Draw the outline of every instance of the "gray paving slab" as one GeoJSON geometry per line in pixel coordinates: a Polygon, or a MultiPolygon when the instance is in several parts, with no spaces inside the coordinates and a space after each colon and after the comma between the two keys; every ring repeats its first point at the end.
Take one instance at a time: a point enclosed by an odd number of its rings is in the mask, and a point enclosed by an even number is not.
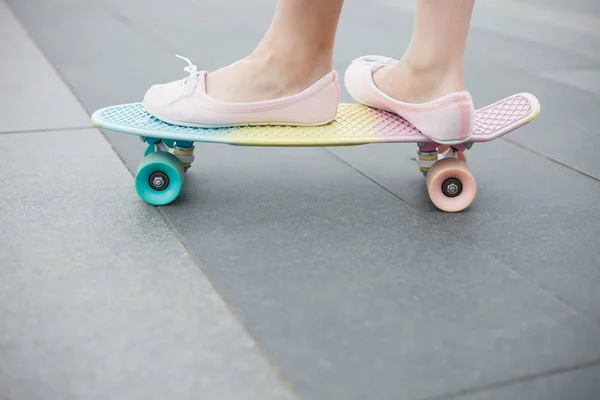
{"type": "Polygon", "coordinates": [[[0,302],[2,309],[0,316],[0,399],[196,399],[199,395],[204,399],[288,399],[293,397],[254,342],[157,211],[140,201],[133,190],[132,178],[102,135],[95,130],[0,135],[0,302]]]}
{"type": "Polygon", "coordinates": [[[452,397],[452,399],[461,400],[501,400],[516,399],[539,400],[597,400],[600,395],[600,366],[590,367],[571,371],[520,383],[496,389],[459,397],[452,397]]]}
{"type": "Polygon", "coordinates": [[[0,122],[0,133],[4,132],[56,128],[84,127],[91,125],[82,108],[35,45],[28,37],[21,25],[9,10],[4,2],[0,1],[0,67],[0,122]]]}

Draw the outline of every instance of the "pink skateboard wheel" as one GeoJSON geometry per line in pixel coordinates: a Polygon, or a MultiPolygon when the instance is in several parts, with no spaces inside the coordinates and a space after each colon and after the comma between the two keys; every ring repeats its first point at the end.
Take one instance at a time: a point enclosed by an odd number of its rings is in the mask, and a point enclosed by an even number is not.
{"type": "Polygon", "coordinates": [[[447,212],[458,212],[463,210],[470,206],[476,195],[476,183],[468,168],[467,164],[462,160],[454,158],[449,158],[438,161],[430,168],[426,177],[426,183],[428,192],[431,200],[434,205],[441,210],[447,212]]]}

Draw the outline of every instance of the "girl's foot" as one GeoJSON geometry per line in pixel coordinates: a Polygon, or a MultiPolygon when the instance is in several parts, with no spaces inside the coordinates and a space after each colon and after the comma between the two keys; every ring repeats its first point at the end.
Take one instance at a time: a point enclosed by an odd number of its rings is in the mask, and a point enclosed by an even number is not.
{"type": "Polygon", "coordinates": [[[277,99],[298,94],[331,72],[331,68],[323,67],[309,63],[290,63],[288,59],[278,59],[274,56],[266,56],[262,57],[251,55],[234,63],[207,74],[206,79],[207,94],[214,99],[225,102],[236,103],[256,102],[277,99]]]}
{"type": "Polygon", "coordinates": [[[308,62],[306,67],[300,64],[291,65],[285,60],[280,61],[267,57],[250,56],[235,63],[211,73],[200,71],[187,58],[179,57],[189,63],[185,70],[190,75],[182,80],[152,86],[146,93],[143,103],[148,112],[165,122],[187,126],[212,127],[231,126],[252,124],[257,125],[321,125],[330,122],[336,116],[339,99],[339,80],[336,72],[316,67],[308,62]]]}
{"type": "Polygon", "coordinates": [[[390,58],[378,56],[366,56],[354,60],[347,70],[345,76],[345,84],[352,97],[357,101],[366,105],[398,114],[417,127],[424,135],[441,144],[458,144],[468,140],[473,132],[474,107],[470,94],[463,89],[462,72],[437,67],[418,68],[412,65],[404,58],[399,61],[390,58]]]}

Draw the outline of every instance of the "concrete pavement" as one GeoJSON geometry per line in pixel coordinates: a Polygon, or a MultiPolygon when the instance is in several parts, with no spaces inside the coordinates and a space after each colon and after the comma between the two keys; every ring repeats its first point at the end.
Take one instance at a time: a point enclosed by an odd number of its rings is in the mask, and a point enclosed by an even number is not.
{"type": "MultiPolygon", "coordinates": [[[[480,191],[471,209],[456,215],[439,213],[430,203],[413,159],[414,147],[404,145],[325,149],[272,149],[201,145],[179,201],[157,210],[138,200],[128,169],[134,172],[144,149],[136,138],[90,128],[89,114],[100,106],[138,100],[149,84],[184,76],[175,52],[189,57],[202,68],[214,69],[243,55],[258,41],[270,20],[273,2],[176,0],[171,2],[55,0],[0,1],[0,80],[0,188],[0,399],[178,398],[225,399],[555,399],[592,400],[600,396],[600,213],[600,164],[597,159],[600,94],[600,45],[593,21],[600,21],[600,11],[592,1],[493,1],[477,6],[467,51],[467,85],[479,106],[515,92],[530,91],[540,98],[543,113],[534,122],[503,140],[476,146],[467,154],[480,191]]],[[[413,2],[384,0],[365,2],[347,0],[340,25],[334,65],[341,73],[352,58],[365,54],[398,55],[410,38],[413,2]]]]}

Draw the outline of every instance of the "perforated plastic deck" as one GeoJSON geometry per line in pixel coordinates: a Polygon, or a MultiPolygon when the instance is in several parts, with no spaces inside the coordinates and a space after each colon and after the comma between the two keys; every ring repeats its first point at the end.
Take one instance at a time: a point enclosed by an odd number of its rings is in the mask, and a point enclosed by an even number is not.
{"type": "MultiPolygon", "coordinates": [[[[247,145],[277,146],[344,145],[375,143],[406,142],[427,142],[431,141],[404,119],[394,114],[357,104],[340,104],[338,114],[335,120],[328,125],[313,127],[283,126],[247,126],[220,128],[202,128],[178,126],[166,123],[150,115],[139,102],[108,107],[96,111],[92,116],[92,120],[97,126],[110,130],[143,136],[167,139],[247,145]]],[[[533,119],[539,111],[539,103],[535,97],[529,94],[517,94],[504,99],[476,111],[473,142],[488,141],[514,130],[533,119]]]]}

